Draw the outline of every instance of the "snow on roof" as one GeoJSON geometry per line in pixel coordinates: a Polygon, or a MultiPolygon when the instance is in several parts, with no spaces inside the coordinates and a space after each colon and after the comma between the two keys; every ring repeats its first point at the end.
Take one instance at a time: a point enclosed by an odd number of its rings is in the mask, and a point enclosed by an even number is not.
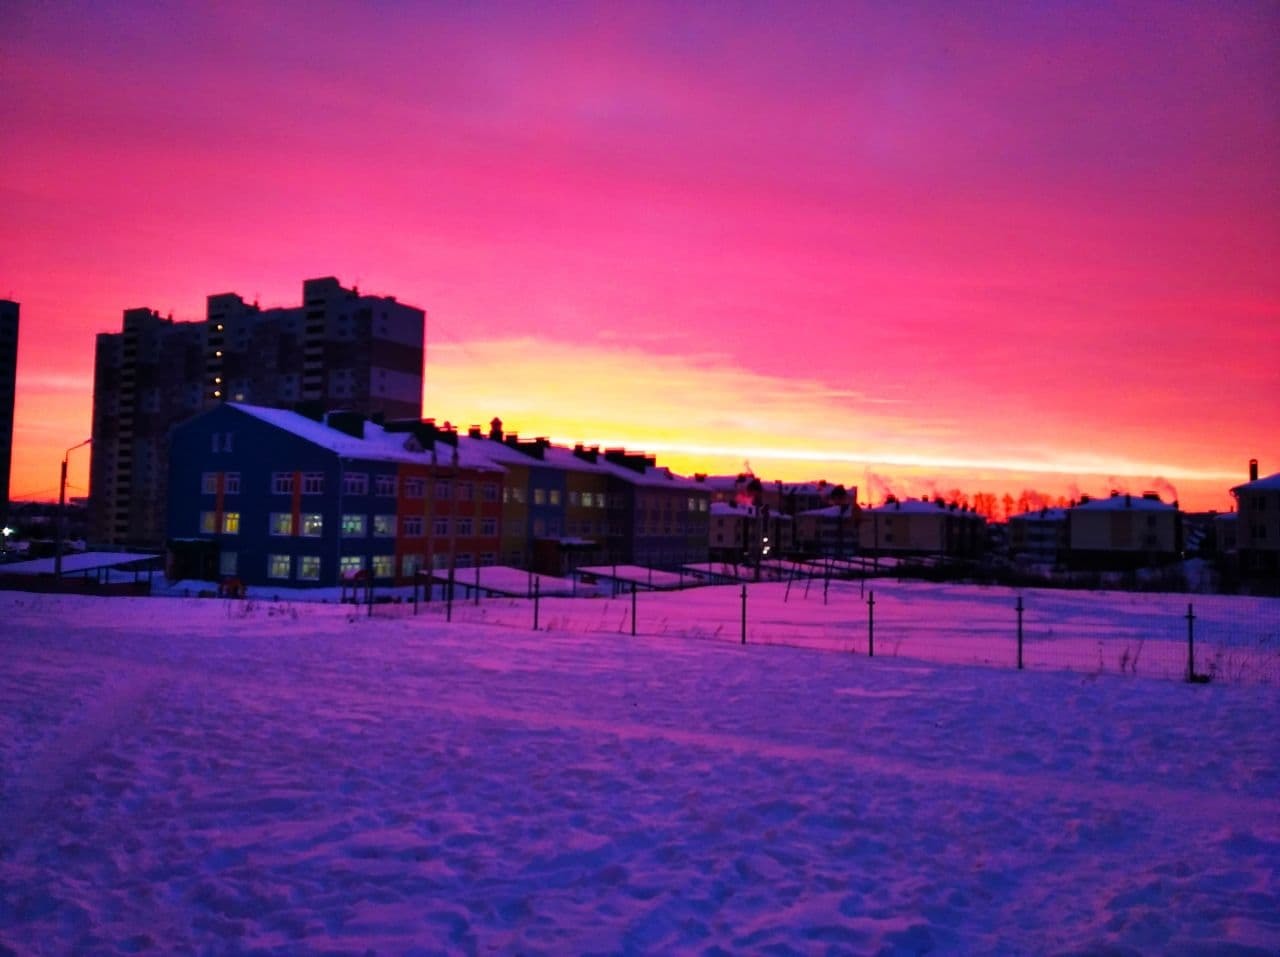
{"type": "MultiPolygon", "coordinates": [[[[723,502],[713,502],[710,506],[710,515],[715,516],[744,517],[756,518],[758,509],[754,506],[723,502]]],[[[767,513],[771,519],[777,518],[789,521],[792,517],[775,509],[770,509],[767,513]]]]}
{"type": "MultiPolygon", "coordinates": [[[[64,575],[141,563],[162,561],[162,555],[156,554],[117,552],[83,552],[63,555],[61,565],[64,575]]],[[[56,559],[51,557],[37,559],[0,565],[0,573],[7,574],[30,575],[53,574],[55,570],[56,559]]]]}
{"type": "Polygon", "coordinates": [[[1065,521],[1067,517],[1067,510],[1063,508],[1050,508],[1046,509],[1033,510],[1010,517],[1010,521],[1065,521]]]}
{"type": "Polygon", "coordinates": [[[852,515],[854,510],[852,505],[846,505],[842,507],[837,505],[832,505],[797,513],[801,516],[820,517],[828,517],[833,518],[841,516],[848,517],[852,515]]]}
{"type": "Polygon", "coordinates": [[[1106,511],[1125,510],[1150,511],[1176,511],[1175,506],[1162,502],[1157,499],[1149,499],[1139,495],[1116,494],[1107,498],[1095,499],[1073,507],[1072,511],[1106,511]]]}
{"type": "Polygon", "coordinates": [[[958,506],[953,509],[951,505],[931,500],[908,499],[894,502],[888,502],[881,506],[864,509],[864,513],[877,514],[951,514],[959,516],[970,516],[976,518],[981,518],[976,513],[962,509],[958,506]]]}
{"type": "MultiPolygon", "coordinates": [[[[231,407],[342,457],[419,464],[430,463],[432,448],[423,446],[411,432],[389,432],[378,424],[368,420],[363,421],[363,437],[359,438],[294,411],[239,403],[226,403],[231,407]]],[[[465,468],[493,471],[504,471],[490,456],[459,439],[458,464],[465,468]]],[[[437,462],[442,465],[452,464],[454,446],[439,441],[435,448],[437,462]]]]}
{"type": "Polygon", "coordinates": [[[1277,473],[1234,487],[1230,491],[1234,494],[1245,492],[1275,491],[1280,490],[1280,473],[1277,473]]]}

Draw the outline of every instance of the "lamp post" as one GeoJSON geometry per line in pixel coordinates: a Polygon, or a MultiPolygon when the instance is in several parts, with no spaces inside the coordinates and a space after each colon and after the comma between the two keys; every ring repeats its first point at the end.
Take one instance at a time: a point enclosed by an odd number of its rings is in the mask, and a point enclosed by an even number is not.
{"type": "Polygon", "coordinates": [[[89,438],[65,450],[61,464],[60,479],[59,502],[57,517],[57,529],[55,549],[55,579],[60,583],[62,575],[62,565],[63,543],[65,532],[65,507],[68,461],[70,452],[89,444],[93,440],[89,438]]]}

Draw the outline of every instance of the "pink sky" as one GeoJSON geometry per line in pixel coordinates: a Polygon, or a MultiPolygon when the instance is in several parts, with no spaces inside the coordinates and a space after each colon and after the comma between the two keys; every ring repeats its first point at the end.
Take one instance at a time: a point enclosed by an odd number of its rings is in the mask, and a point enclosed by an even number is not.
{"type": "MultiPolygon", "coordinates": [[[[1252,456],[1270,473],[1280,462],[1280,14],[1272,4],[956,6],[852,5],[474,5],[288,6],[162,10],[139,4],[65,6],[16,2],[0,10],[5,45],[0,107],[8,142],[0,174],[0,295],[23,303],[13,490],[15,498],[56,495],[58,459],[89,433],[94,332],[119,330],[121,310],[141,305],[200,319],[206,294],[233,290],[271,305],[297,303],[303,278],[330,274],[429,310],[426,414],[465,425],[498,415],[520,432],[644,447],[681,470],[735,471],[747,459],[761,476],[978,491],[1100,491],[1175,486],[1185,506],[1227,508],[1252,456]]],[[[73,454],[72,492],[85,491],[88,453],[73,454]]]]}

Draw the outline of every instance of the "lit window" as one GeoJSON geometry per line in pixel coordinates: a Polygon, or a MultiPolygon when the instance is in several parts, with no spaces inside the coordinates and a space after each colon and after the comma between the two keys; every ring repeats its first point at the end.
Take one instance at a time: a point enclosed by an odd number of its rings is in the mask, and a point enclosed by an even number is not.
{"type": "Polygon", "coordinates": [[[342,537],[362,537],[366,535],[367,523],[366,516],[359,514],[344,514],[342,518],[342,537]]]}
{"type": "Polygon", "coordinates": [[[323,529],[323,516],[319,513],[305,513],[301,515],[301,535],[309,537],[318,537],[322,535],[323,529]]]}
{"type": "Polygon", "coordinates": [[[302,490],[303,494],[322,494],[324,490],[324,477],[323,473],[305,473],[302,477],[302,490]]]}
{"type": "Polygon", "coordinates": [[[340,564],[339,568],[341,577],[348,578],[363,570],[364,566],[364,560],[363,556],[342,556],[340,559],[340,564]]]}
{"type": "Polygon", "coordinates": [[[535,488],[533,496],[533,505],[542,505],[546,504],[546,490],[539,488],[535,488]]]}
{"type": "Polygon", "coordinates": [[[343,476],[343,492],[347,495],[367,495],[368,491],[368,473],[348,473],[343,476]]]}
{"type": "Polygon", "coordinates": [[[292,494],[294,487],[294,475],[290,472],[277,472],[272,474],[272,490],[273,494],[292,494]]]}
{"type": "Polygon", "coordinates": [[[294,534],[293,517],[291,513],[283,512],[270,513],[270,523],[269,527],[271,536],[289,536],[294,534]]]}
{"type": "Polygon", "coordinates": [[[549,492],[549,504],[553,506],[557,506],[561,504],[561,492],[557,489],[551,489],[549,492]]]}
{"type": "Polygon", "coordinates": [[[240,529],[240,512],[226,512],[223,516],[223,526],[222,530],[224,534],[238,534],[240,529]]]}
{"type": "Polygon", "coordinates": [[[202,474],[202,493],[208,495],[217,493],[217,473],[207,472],[202,474]]]}
{"type": "Polygon", "coordinates": [[[424,520],[422,516],[405,516],[402,520],[402,532],[405,537],[421,537],[423,533],[424,520]]]}
{"type": "Polygon", "coordinates": [[[390,578],[394,577],[395,560],[393,555],[376,555],[372,557],[372,573],[374,578],[390,578]]]}
{"type": "Polygon", "coordinates": [[[202,533],[209,534],[215,534],[217,531],[217,516],[215,512],[209,511],[200,513],[200,528],[202,533]]]}
{"type": "Polygon", "coordinates": [[[407,554],[402,557],[401,568],[403,577],[410,577],[416,574],[419,569],[423,566],[424,556],[417,554],[407,554]]]}
{"type": "Polygon", "coordinates": [[[313,555],[304,555],[298,557],[298,565],[297,576],[298,580],[316,581],[320,579],[321,564],[321,560],[319,556],[313,555]]]}
{"type": "Polygon", "coordinates": [[[396,515],[391,515],[383,514],[373,516],[373,535],[376,537],[394,537],[396,525],[396,515]]]}
{"type": "Polygon", "coordinates": [[[291,576],[291,569],[292,563],[291,556],[279,554],[272,554],[268,556],[268,577],[275,579],[289,579],[291,576]]]}

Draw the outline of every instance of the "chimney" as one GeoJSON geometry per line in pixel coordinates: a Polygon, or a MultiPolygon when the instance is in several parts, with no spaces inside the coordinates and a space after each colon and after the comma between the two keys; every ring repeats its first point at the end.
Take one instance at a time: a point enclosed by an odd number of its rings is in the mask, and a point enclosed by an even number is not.
{"type": "Polygon", "coordinates": [[[502,441],[503,437],[503,424],[501,418],[495,417],[491,420],[490,427],[490,439],[497,441],[502,441]]]}
{"type": "Polygon", "coordinates": [[[1249,461],[1249,478],[1250,482],[1257,481],[1258,479],[1258,461],[1256,458],[1249,461]]]}
{"type": "Polygon", "coordinates": [[[468,437],[474,439],[483,439],[483,432],[480,426],[476,425],[471,425],[468,430],[468,437]]]}

